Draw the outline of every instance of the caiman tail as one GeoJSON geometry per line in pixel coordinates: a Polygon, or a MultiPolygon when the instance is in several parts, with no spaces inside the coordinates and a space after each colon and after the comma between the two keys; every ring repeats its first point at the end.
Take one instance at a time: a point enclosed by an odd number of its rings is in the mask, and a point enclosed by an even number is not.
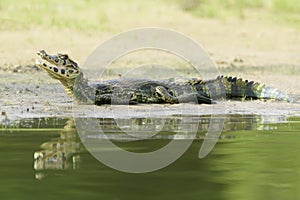
{"type": "Polygon", "coordinates": [[[220,98],[225,97],[229,99],[271,99],[290,102],[293,101],[288,95],[275,88],[266,85],[258,82],[250,81],[239,78],[227,76],[220,76],[216,79],[202,82],[203,85],[197,88],[198,91],[202,91],[204,92],[213,99],[217,99],[220,98]]]}

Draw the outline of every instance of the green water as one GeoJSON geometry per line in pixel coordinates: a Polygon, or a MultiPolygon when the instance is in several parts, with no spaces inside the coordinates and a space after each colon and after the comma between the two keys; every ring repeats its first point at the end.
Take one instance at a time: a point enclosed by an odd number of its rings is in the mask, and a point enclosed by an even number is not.
{"type": "MultiPolygon", "coordinates": [[[[83,146],[72,124],[66,129],[66,124],[70,123],[70,119],[24,119],[9,125],[2,124],[0,131],[0,193],[1,199],[155,199],[300,199],[300,118],[294,117],[287,118],[278,116],[252,116],[234,115],[224,122],[224,130],[218,142],[209,155],[202,159],[197,158],[202,143],[207,122],[205,116],[199,128],[199,134],[187,151],[177,160],[166,168],[151,173],[134,174],[117,171],[106,166],[93,157],[83,146]],[[53,144],[59,143],[64,147],[64,157],[60,161],[58,156],[51,156],[56,159],[38,162],[38,152],[45,151],[52,154],[63,151],[53,144]]],[[[125,148],[141,150],[147,150],[159,148],[168,143],[168,139],[164,139],[165,136],[174,134],[172,129],[178,121],[171,118],[168,126],[169,132],[165,130],[160,133],[163,137],[136,141],[126,142],[125,148]]],[[[112,119],[101,119],[100,123],[105,124],[107,134],[117,134],[122,130],[118,129],[112,119]]],[[[140,123],[146,119],[134,120],[140,123]]],[[[159,123],[159,119],[155,122],[159,123]]]]}

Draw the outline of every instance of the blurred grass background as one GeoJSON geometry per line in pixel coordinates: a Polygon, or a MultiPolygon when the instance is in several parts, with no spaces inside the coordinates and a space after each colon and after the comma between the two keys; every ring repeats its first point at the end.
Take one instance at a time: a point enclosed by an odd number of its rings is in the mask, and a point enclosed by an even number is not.
{"type": "Polygon", "coordinates": [[[300,22],[300,4],[299,0],[186,0],[181,2],[181,7],[182,9],[192,13],[197,16],[203,17],[228,19],[229,18],[238,18],[243,19],[247,17],[264,17],[268,20],[273,20],[277,21],[286,22],[292,25],[299,26],[300,22]]]}
{"type": "Polygon", "coordinates": [[[38,27],[50,29],[93,30],[100,30],[110,31],[123,24],[130,23],[130,20],[141,21],[148,23],[163,20],[169,21],[171,23],[173,19],[179,19],[181,15],[188,14],[200,18],[213,18],[223,20],[237,19],[242,20],[246,18],[257,18],[265,20],[280,22],[286,25],[300,28],[300,5],[299,0],[153,0],[149,1],[133,0],[63,0],[25,0],[21,1],[17,0],[0,0],[0,30],[14,30],[34,28],[38,27]]]}
{"type": "Polygon", "coordinates": [[[6,68],[12,64],[26,65],[34,62],[37,50],[45,49],[51,52],[63,52],[68,53],[78,61],[82,62],[88,53],[104,41],[116,34],[141,27],[160,27],[174,30],[182,33],[192,38],[205,47],[213,58],[220,66],[237,65],[251,65],[255,66],[268,64],[289,63],[296,64],[300,63],[299,53],[300,49],[300,7],[299,0],[148,0],[42,0],[25,0],[21,1],[13,0],[0,0],[0,67],[6,68]],[[239,60],[243,62],[234,62],[239,60]]]}

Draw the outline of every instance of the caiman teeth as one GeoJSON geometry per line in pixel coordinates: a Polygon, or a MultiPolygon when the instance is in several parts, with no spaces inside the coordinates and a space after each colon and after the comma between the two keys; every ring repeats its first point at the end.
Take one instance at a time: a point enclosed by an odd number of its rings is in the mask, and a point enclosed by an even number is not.
{"type": "Polygon", "coordinates": [[[40,67],[45,68],[50,68],[51,70],[52,67],[47,65],[46,63],[39,60],[35,60],[35,64],[40,67]]]}
{"type": "Polygon", "coordinates": [[[36,58],[35,63],[36,65],[41,67],[46,65],[45,64],[45,63],[37,59],[36,58]]]}

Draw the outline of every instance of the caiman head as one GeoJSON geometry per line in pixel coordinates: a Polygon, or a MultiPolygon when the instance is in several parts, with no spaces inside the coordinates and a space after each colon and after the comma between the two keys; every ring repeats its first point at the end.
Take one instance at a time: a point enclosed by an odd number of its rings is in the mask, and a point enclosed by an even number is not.
{"type": "Polygon", "coordinates": [[[40,50],[37,54],[43,60],[41,61],[37,60],[36,62],[37,66],[38,66],[44,70],[53,78],[58,80],[63,84],[64,88],[69,96],[72,96],[72,91],[74,86],[75,80],[81,73],[77,63],[71,59],[69,57],[67,54],[63,54],[51,55],[47,54],[44,50],[40,50]]]}
{"type": "Polygon", "coordinates": [[[43,61],[47,61],[45,62],[37,61],[36,64],[43,69],[52,77],[59,80],[63,80],[74,79],[80,74],[80,70],[77,63],[75,61],[71,60],[67,54],[63,54],[51,55],[47,54],[44,50],[42,50],[37,53],[43,61]]]}

